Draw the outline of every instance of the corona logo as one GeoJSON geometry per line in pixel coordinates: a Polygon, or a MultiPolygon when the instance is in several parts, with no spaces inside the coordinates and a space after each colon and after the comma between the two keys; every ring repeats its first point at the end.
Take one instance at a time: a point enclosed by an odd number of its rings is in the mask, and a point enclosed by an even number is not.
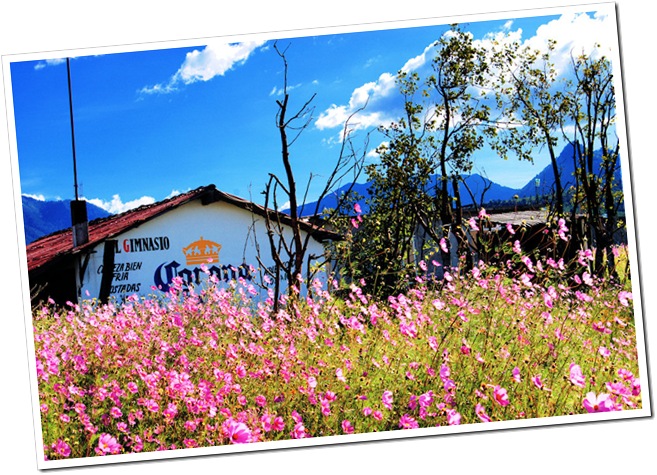
{"type": "Polygon", "coordinates": [[[183,248],[182,250],[186,258],[186,262],[188,266],[213,263],[219,263],[219,252],[222,246],[214,241],[206,240],[201,236],[199,240],[191,243],[189,246],[183,248]]]}

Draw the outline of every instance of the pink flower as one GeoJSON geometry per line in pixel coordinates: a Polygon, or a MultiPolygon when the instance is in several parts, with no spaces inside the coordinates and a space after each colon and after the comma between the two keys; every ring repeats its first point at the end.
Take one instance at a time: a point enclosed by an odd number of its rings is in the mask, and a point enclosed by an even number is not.
{"type": "Polygon", "coordinates": [[[451,425],[460,425],[461,421],[461,415],[454,409],[450,409],[448,410],[447,411],[447,416],[448,424],[451,425]]]}
{"type": "Polygon", "coordinates": [[[354,206],[354,211],[359,214],[362,212],[361,208],[359,204],[360,203],[355,203],[354,206]]]}
{"type": "Polygon", "coordinates": [[[393,393],[391,391],[387,390],[383,392],[382,399],[383,404],[387,409],[392,410],[393,397],[393,393]]]}
{"type": "Polygon", "coordinates": [[[479,227],[477,225],[476,221],[474,217],[471,217],[468,221],[468,223],[470,227],[473,231],[479,231],[479,227]]]}
{"type": "Polygon", "coordinates": [[[71,449],[69,445],[64,441],[62,439],[58,439],[56,443],[54,445],[53,443],[53,448],[57,454],[58,455],[62,457],[69,457],[71,453],[71,449]]]}
{"type": "Polygon", "coordinates": [[[620,291],[618,296],[619,302],[624,306],[629,306],[629,304],[628,300],[632,300],[633,296],[631,292],[624,291],[620,291]]]}
{"type": "Polygon", "coordinates": [[[341,424],[342,429],[345,434],[352,434],[354,431],[354,429],[349,420],[343,420],[341,424]]]}
{"type": "Polygon", "coordinates": [[[276,416],[278,417],[275,417],[273,422],[272,425],[272,430],[276,431],[280,431],[279,432],[283,430],[285,426],[283,418],[280,416],[276,416]]]}
{"type": "Polygon", "coordinates": [[[506,226],[507,231],[512,235],[516,234],[515,233],[515,231],[511,223],[507,223],[506,226]]]}
{"type": "Polygon", "coordinates": [[[372,416],[375,420],[380,421],[383,419],[383,415],[381,411],[377,410],[375,410],[372,414],[372,416]]]}
{"type": "Polygon", "coordinates": [[[489,422],[492,420],[491,419],[487,414],[484,407],[479,403],[476,406],[475,410],[477,415],[482,422],[489,422]]]}
{"type": "Polygon", "coordinates": [[[407,414],[405,414],[400,418],[399,423],[399,427],[403,429],[414,429],[419,427],[419,425],[417,421],[411,416],[407,414]]]}
{"type": "Polygon", "coordinates": [[[252,433],[250,429],[242,422],[238,422],[232,419],[228,419],[224,424],[227,434],[229,439],[232,444],[241,444],[248,443],[252,442],[252,433]]]}
{"type": "Polygon", "coordinates": [[[570,380],[574,385],[579,387],[584,388],[586,384],[585,379],[582,373],[580,366],[574,363],[571,363],[570,368],[570,380]]]}
{"type": "Polygon", "coordinates": [[[506,389],[502,387],[498,385],[494,387],[493,398],[496,402],[502,406],[507,406],[509,403],[508,394],[506,389]]]}
{"type": "Polygon", "coordinates": [[[566,241],[568,240],[568,236],[566,234],[569,230],[565,223],[565,220],[561,217],[558,221],[558,227],[559,227],[558,231],[558,235],[562,240],[566,241]]]}
{"type": "Polygon", "coordinates": [[[346,382],[346,378],[344,376],[343,371],[341,368],[337,368],[335,373],[338,380],[342,382],[346,382]]]}
{"type": "Polygon", "coordinates": [[[519,383],[521,382],[520,371],[518,367],[514,367],[514,369],[512,370],[513,380],[519,383]]]}
{"type": "Polygon", "coordinates": [[[122,446],[118,443],[116,439],[107,433],[101,434],[98,442],[98,446],[95,450],[98,455],[114,454],[118,454],[122,450],[122,446]]]}
{"type": "Polygon", "coordinates": [[[299,422],[297,423],[296,423],[291,433],[291,437],[295,439],[300,439],[308,437],[308,435],[304,426],[303,423],[299,422]]]}
{"type": "Polygon", "coordinates": [[[537,388],[539,389],[543,389],[544,387],[543,383],[541,379],[541,375],[537,375],[532,378],[532,381],[537,388]]]}
{"type": "Polygon", "coordinates": [[[610,398],[608,394],[602,393],[596,396],[595,392],[588,392],[586,397],[583,401],[583,406],[589,413],[602,412],[608,412],[614,410],[614,403],[610,398]]]}
{"type": "Polygon", "coordinates": [[[110,409],[110,415],[114,418],[119,418],[122,416],[122,412],[121,411],[118,407],[115,406],[110,409]]]}
{"type": "Polygon", "coordinates": [[[364,407],[362,411],[364,416],[366,416],[366,417],[371,415],[373,411],[372,411],[371,407],[367,406],[365,407],[364,407]]]}

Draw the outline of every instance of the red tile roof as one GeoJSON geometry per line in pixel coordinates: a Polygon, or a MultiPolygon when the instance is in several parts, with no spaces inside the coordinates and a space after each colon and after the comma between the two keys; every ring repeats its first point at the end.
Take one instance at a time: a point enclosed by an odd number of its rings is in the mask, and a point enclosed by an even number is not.
{"type": "MultiPolygon", "coordinates": [[[[27,245],[27,260],[29,272],[37,271],[48,264],[54,264],[59,261],[93,247],[107,239],[110,239],[128,230],[136,227],[166,212],[191,201],[199,199],[205,204],[221,200],[262,216],[269,214],[279,214],[281,222],[289,223],[289,216],[263,207],[254,203],[216,189],[215,185],[208,185],[150,205],[145,205],[110,217],[98,219],[88,222],[89,241],[73,249],[72,230],[68,228],[43,237],[27,245]]],[[[340,239],[340,236],[303,221],[302,228],[307,231],[314,231],[314,236],[320,241],[328,239],[340,239]]]]}

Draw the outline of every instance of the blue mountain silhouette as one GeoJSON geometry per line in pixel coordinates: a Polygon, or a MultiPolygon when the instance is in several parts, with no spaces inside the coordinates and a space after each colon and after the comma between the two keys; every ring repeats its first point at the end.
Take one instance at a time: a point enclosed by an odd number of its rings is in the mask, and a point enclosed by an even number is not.
{"type": "MultiPolygon", "coordinates": [[[[41,237],[66,228],[71,227],[71,223],[70,200],[46,201],[42,201],[26,196],[22,196],[23,215],[26,245],[41,237]]],[[[110,216],[110,213],[90,203],[87,203],[87,212],[89,220],[110,216]]]]}
{"type": "MultiPolygon", "coordinates": [[[[463,183],[458,186],[463,206],[486,204],[498,201],[512,201],[516,195],[520,198],[532,198],[537,195],[548,195],[553,191],[555,180],[551,163],[541,171],[521,188],[517,189],[498,184],[478,174],[462,175],[463,183]],[[469,192],[468,187],[474,196],[474,202],[469,192]]],[[[567,144],[557,158],[563,190],[567,191],[571,185],[575,184],[574,174],[575,168],[573,158],[574,146],[567,144]]],[[[317,207],[317,202],[308,203],[297,208],[299,216],[314,216],[316,208],[320,214],[325,209],[334,209],[337,205],[341,196],[348,190],[351,185],[346,184],[324,198],[317,207]]],[[[361,197],[358,201],[363,213],[367,213],[369,209],[367,202],[370,197],[370,189],[372,182],[356,183],[351,190],[361,197]]],[[[594,155],[594,172],[599,174],[602,161],[602,151],[597,151],[594,155]]],[[[428,190],[436,190],[437,175],[432,175],[429,180],[428,190]]],[[[615,178],[618,187],[621,187],[621,177],[620,166],[618,165],[615,178]]],[[[450,182],[449,192],[454,193],[450,182]]]]}

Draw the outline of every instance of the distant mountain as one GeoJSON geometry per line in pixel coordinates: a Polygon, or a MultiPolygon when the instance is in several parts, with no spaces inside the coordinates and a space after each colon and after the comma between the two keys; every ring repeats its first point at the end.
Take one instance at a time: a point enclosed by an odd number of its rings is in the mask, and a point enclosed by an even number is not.
{"type": "MultiPolygon", "coordinates": [[[[41,201],[26,196],[22,196],[22,202],[26,245],[41,237],[66,228],[71,227],[70,200],[52,201],[41,201]]],[[[110,213],[90,203],[87,203],[87,209],[88,219],[91,220],[110,216],[110,213]]]]}
{"type": "MultiPolygon", "coordinates": [[[[478,174],[463,175],[463,183],[460,183],[459,188],[462,204],[465,206],[473,204],[471,192],[475,199],[477,204],[482,202],[482,193],[486,202],[511,200],[515,194],[519,193],[520,190],[500,185],[478,174]]],[[[298,212],[299,216],[312,216],[316,209],[321,213],[323,209],[333,209],[336,207],[340,197],[348,190],[350,185],[347,184],[325,197],[318,208],[316,202],[309,203],[303,206],[298,207],[298,212]]],[[[355,183],[351,191],[356,193],[362,198],[357,201],[365,215],[370,210],[367,201],[370,197],[369,189],[373,183],[370,181],[362,184],[355,183]]],[[[427,187],[435,191],[437,185],[438,175],[432,175],[429,180],[427,187]]],[[[450,182],[448,188],[450,193],[453,193],[453,188],[450,182]]],[[[289,214],[289,209],[283,211],[289,214]]]]}
{"type": "MultiPolygon", "coordinates": [[[[516,189],[497,184],[478,174],[463,175],[464,184],[460,184],[460,195],[464,206],[474,204],[467,187],[475,197],[476,204],[481,203],[483,192],[484,204],[499,201],[506,201],[513,200],[515,195],[521,198],[532,198],[537,195],[548,195],[553,191],[555,179],[551,164],[549,164],[522,188],[516,189]]],[[[575,183],[574,175],[575,167],[573,161],[573,146],[569,144],[563,148],[557,160],[563,189],[567,191],[569,187],[575,183]]],[[[340,196],[344,194],[351,185],[347,184],[324,198],[318,208],[320,213],[324,208],[336,208],[340,196]]],[[[369,191],[372,181],[354,185],[353,191],[363,197],[358,201],[363,213],[367,213],[369,209],[366,202],[370,195],[369,191]]],[[[314,202],[298,208],[299,216],[310,216],[314,214],[318,202],[314,202]]],[[[597,151],[594,156],[594,171],[599,174],[601,163],[601,152],[597,151]]],[[[434,189],[439,175],[431,175],[428,187],[434,189]]],[[[615,176],[617,184],[621,186],[621,179],[620,166],[615,176]]],[[[453,190],[450,184],[449,189],[451,194],[453,190]]]]}
{"type": "MultiPolygon", "coordinates": [[[[537,192],[542,195],[549,194],[553,189],[555,181],[553,169],[551,164],[547,166],[523,187],[519,191],[518,195],[522,198],[535,196],[537,192]],[[539,180],[538,185],[538,190],[536,189],[537,183],[536,183],[537,178],[539,180]]],[[[570,187],[575,185],[575,180],[574,176],[575,170],[575,166],[573,158],[574,152],[574,145],[567,144],[557,158],[557,162],[561,180],[562,188],[567,192],[570,187]]],[[[601,172],[602,156],[602,152],[599,150],[594,153],[593,162],[594,173],[597,175],[601,172]]],[[[622,184],[620,166],[619,161],[615,175],[615,181],[619,188],[622,184]]]]}

